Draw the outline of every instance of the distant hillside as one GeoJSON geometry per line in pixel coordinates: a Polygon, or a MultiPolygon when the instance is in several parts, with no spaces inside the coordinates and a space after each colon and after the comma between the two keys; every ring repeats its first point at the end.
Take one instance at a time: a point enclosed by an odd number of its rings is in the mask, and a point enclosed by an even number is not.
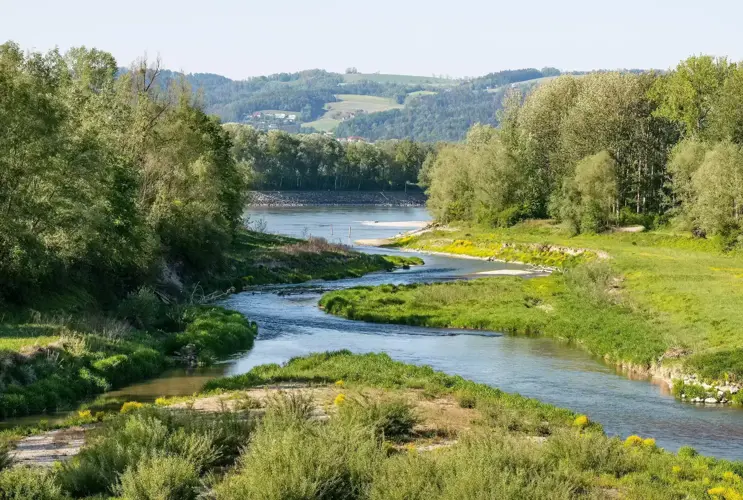
{"type": "Polygon", "coordinates": [[[496,116],[504,91],[513,86],[528,87],[561,75],[556,68],[527,68],[496,72],[468,80],[423,76],[359,73],[351,69],[346,75],[317,69],[255,77],[245,80],[234,80],[215,74],[181,74],[169,71],[162,72],[164,84],[175,78],[185,77],[194,89],[202,93],[206,113],[218,115],[225,122],[246,123],[263,130],[279,129],[291,132],[334,132],[337,137],[359,136],[369,140],[408,138],[420,141],[459,141],[474,123],[496,124],[496,116]]]}

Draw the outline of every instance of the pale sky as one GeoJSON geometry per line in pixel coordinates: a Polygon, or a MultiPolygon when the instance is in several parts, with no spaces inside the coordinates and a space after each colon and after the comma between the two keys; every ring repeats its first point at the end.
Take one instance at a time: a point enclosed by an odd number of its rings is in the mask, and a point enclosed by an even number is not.
{"type": "Polygon", "coordinates": [[[552,66],[565,70],[633,68],[668,68],[689,55],[703,53],[743,60],[743,0],[519,0],[369,0],[362,2],[351,0],[242,0],[113,2],[102,0],[0,0],[0,41],[14,40],[26,49],[45,50],[83,45],[111,52],[123,67],[146,52],[151,57],[160,55],[166,68],[188,72],[218,73],[236,79],[265,74],[317,68],[340,72],[353,65],[361,71],[423,75],[475,76],[505,69],[552,66]]]}

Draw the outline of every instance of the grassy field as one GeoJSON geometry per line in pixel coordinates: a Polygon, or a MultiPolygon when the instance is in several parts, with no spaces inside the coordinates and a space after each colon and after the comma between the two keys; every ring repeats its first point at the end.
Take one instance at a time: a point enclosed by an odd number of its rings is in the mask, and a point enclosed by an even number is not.
{"type": "MultiPolygon", "coordinates": [[[[559,246],[594,250],[583,258],[596,260],[596,255],[603,252],[610,258],[604,260],[618,278],[614,283],[616,303],[606,310],[620,309],[630,323],[624,327],[620,321],[613,329],[610,324],[600,335],[606,342],[585,344],[594,352],[621,361],[654,362],[662,356],[664,365],[681,367],[684,372],[698,374],[709,380],[743,380],[743,255],[741,251],[723,253],[715,241],[695,239],[689,236],[661,232],[568,236],[560,228],[544,222],[531,222],[510,229],[494,230],[464,228],[453,232],[436,231],[401,240],[396,244],[402,247],[570,267],[576,265],[582,257],[560,253],[559,246]],[[604,345],[619,345],[621,350],[607,349],[604,345]]],[[[511,284],[509,290],[525,297],[537,294],[541,282],[560,302],[544,302],[556,308],[567,298],[563,293],[565,277],[555,275],[525,284],[517,292],[511,284]]],[[[558,336],[573,337],[575,333],[566,331],[558,336]]],[[[498,303],[494,295],[489,300],[498,303]]],[[[535,309],[534,315],[544,314],[535,309]]]]}
{"type": "MultiPolygon", "coordinates": [[[[743,463],[703,457],[687,446],[675,454],[662,451],[651,437],[631,436],[624,441],[604,436],[600,426],[585,416],[422,367],[402,364],[383,354],[356,355],[341,351],[296,358],[283,366],[263,365],[244,375],[213,381],[210,394],[164,408],[125,404],[120,414],[80,415],[78,421],[101,421],[78,456],[58,468],[11,468],[0,471],[0,494],[4,498],[88,498],[179,499],[214,498],[219,500],[308,498],[360,500],[415,499],[576,499],[630,498],[635,499],[740,499],[743,486],[743,463]]],[[[8,461],[0,450],[0,470],[8,461]]]]}
{"type": "Polygon", "coordinates": [[[393,99],[383,97],[349,94],[339,94],[336,96],[340,101],[326,104],[326,113],[321,117],[315,121],[304,123],[303,126],[312,127],[320,131],[333,131],[342,120],[341,117],[353,112],[360,110],[366,113],[371,113],[390,110],[391,109],[399,109],[404,106],[399,104],[393,99]]]}
{"type": "Polygon", "coordinates": [[[382,83],[387,83],[413,85],[429,85],[450,86],[459,84],[461,80],[425,76],[403,75],[392,74],[366,73],[359,73],[355,74],[344,74],[344,81],[348,83],[355,83],[364,80],[372,81],[382,83]]]}

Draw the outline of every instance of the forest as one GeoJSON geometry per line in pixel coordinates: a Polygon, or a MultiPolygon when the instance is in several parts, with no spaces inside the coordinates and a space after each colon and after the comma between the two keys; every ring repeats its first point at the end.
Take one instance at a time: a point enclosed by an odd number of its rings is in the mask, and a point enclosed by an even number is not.
{"type": "Polygon", "coordinates": [[[228,124],[224,127],[230,131],[233,143],[232,154],[242,171],[247,173],[250,188],[269,190],[314,189],[329,190],[404,190],[408,184],[415,184],[423,164],[434,150],[433,146],[414,142],[408,139],[397,141],[386,141],[373,144],[362,142],[345,142],[320,134],[295,135],[276,130],[265,132],[246,125],[228,124]]]}
{"type": "MultiPolygon", "coordinates": [[[[184,74],[165,70],[161,71],[160,83],[166,88],[173,81],[185,80],[200,96],[206,113],[217,115],[224,122],[243,122],[250,113],[266,110],[277,110],[297,113],[302,122],[310,122],[323,114],[325,104],[337,101],[336,94],[354,94],[394,98],[398,104],[408,103],[404,109],[360,115],[340,125],[336,137],[361,136],[368,140],[406,139],[429,142],[462,140],[470,127],[476,123],[496,125],[496,112],[499,108],[502,94],[487,92],[512,84],[560,74],[556,68],[528,69],[500,71],[469,80],[453,81],[449,85],[416,83],[414,77],[394,83],[364,79],[345,81],[343,75],[322,70],[308,70],[295,73],[283,73],[244,80],[232,80],[216,74],[184,74]],[[426,95],[414,96],[424,90],[426,95]]],[[[120,74],[126,73],[126,69],[119,69],[120,74]]]]}
{"type": "Polygon", "coordinates": [[[597,232],[616,224],[635,223],[653,226],[671,222],[699,236],[716,236],[727,246],[738,244],[742,229],[743,194],[743,65],[720,58],[694,55],[667,73],[606,72],[577,77],[565,75],[539,86],[525,96],[514,88],[505,96],[499,116],[500,128],[478,125],[469,130],[465,143],[447,145],[421,172],[421,183],[428,188],[430,210],[442,221],[472,221],[504,227],[526,218],[554,217],[568,225],[574,232],[597,232]]]}
{"type": "Polygon", "coordinates": [[[116,299],[150,281],[168,261],[183,275],[197,280],[220,267],[225,252],[242,220],[247,177],[232,157],[230,136],[217,119],[204,114],[184,80],[172,80],[168,86],[161,85],[159,68],[142,59],[120,76],[113,56],[96,49],[75,48],[63,54],[56,50],[46,53],[26,52],[10,41],[0,46],[0,121],[3,125],[0,147],[0,302],[27,303],[41,290],[61,292],[62,285],[83,287],[102,303],[116,299]]]}

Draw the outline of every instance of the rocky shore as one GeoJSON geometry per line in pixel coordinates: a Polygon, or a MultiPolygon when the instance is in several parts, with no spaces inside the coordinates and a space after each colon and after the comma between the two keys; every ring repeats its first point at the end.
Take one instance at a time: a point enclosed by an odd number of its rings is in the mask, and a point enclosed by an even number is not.
{"type": "Polygon", "coordinates": [[[320,206],[367,205],[390,207],[425,207],[426,197],[422,192],[407,192],[353,191],[250,191],[248,201],[249,206],[264,207],[287,207],[320,206]]]}

